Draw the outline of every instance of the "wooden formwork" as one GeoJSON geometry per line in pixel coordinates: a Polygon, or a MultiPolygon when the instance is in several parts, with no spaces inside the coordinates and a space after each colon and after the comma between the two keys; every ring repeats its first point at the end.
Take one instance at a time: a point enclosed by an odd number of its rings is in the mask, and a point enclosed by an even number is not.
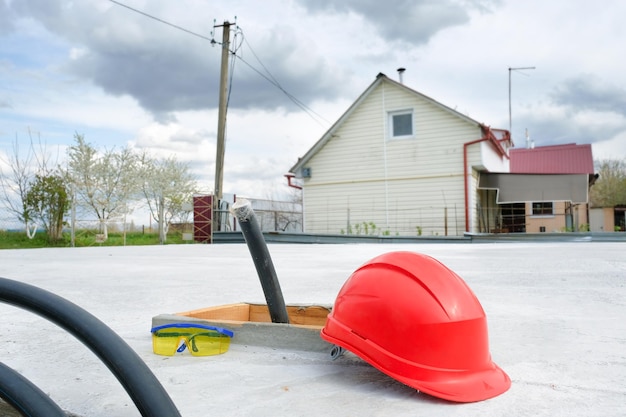
{"type": "Polygon", "coordinates": [[[248,345],[259,345],[278,348],[319,351],[328,351],[332,346],[320,338],[319,334],[326,322],[327,317],[331,310],[331,306],[315,305],[290,305],[286,306],[290,324],[272,323],[267,305],[251,303],[236,303],[210,307],[172,314],[163,314],[153,317],[152,325],[156,326],[164,324],[186,322],[198,322],[228,329],[234,332],[232,343],[248,345]]]}
{"type": "MultiPolygon", "coordinates": [[[[209,320],[219,319],[221,321],[228,321],[234,324],[240,324],[246,322],[252,322],[271,323],[271,319],[268,306],[264,304],[237,303],[227,305],[217,306],[177,313],[177,315],[209,320]]],[[[325,325],[327,316],[330,312],[330,308],[322,306],[313,305],[307,306],[301,306],[289,305],[287,309],[290,324],[294,325],[316,327],[320,329],[325,325]]]]}

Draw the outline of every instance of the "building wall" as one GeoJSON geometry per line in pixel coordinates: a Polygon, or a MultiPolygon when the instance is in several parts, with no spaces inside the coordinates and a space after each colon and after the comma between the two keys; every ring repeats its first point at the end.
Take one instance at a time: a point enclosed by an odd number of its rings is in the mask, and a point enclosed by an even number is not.
{"type": "MultiPolygon", "coordinates": [[[[502,157],[497,153],[493,150],[493,146],[490,141],[485,141],[480,143],[480,153],[479,155],[481,163],[480,169],[492,172],[509,172],[510,161],[509,158],[502,157]]],[[[504,143],[502,146],[505,147],[504,143]]]]}
{"type": "Polygon", "coordinates": [[[610,232],[615,230],[614,217],[614,208],[590,208],[590,227],[592,232],[610,232]]]}
{"type": "Polygon", "coordinates": [[[532,203],[528,202],[526,205],[526,233],[542,233],[541,227],[544,228],[543,232],[554,232],[577,231],[581,231],[581,225],[588,225],[589,221],[587,215],[586,205],[582,204],[573,207],[571,211],[572,217],[572,229],[568,230],[566,216],[568,214],[567,209],[570,203],[562,202],[553,202],[554,211],[554,215],[538,216],[532,216],[532,203]]]}
{"type": "Polygon", "coordinates": [[[588,204],[579,204],[574,207],[573,214],[574,212],[574,220],[577,231],[590,231],[590,224],[588,212],[588,204]]]}
{"type": "Polygon", "coordinates": [[[357,234],[365,234],[363,223],[368,224],[369,230],[366,234],[388,234],[393,236],[438,235],[462,235],[464,230],[464,206],[457,201],[462,201],[463,191],[458,178],[431,178],[420,179],[381,181],[321,185],[305,188],[305,223],[307,232],[340,234],[344,233],[357,234]],[[376,231],[371,227],[374,223],[376,231]]]}
{"type": "MultiPolygon", "coordinates": [[[[358,224],[360,234],[364,232],[363,223],[369,224],[367,232],[371,234],[373,222],[379,234],[404,235],[425,234],[432,235],[461,235],[465,229],[464,208],[463,144],[481,137],[482,133],[479,127],[449,113],[429,102],[400,88],[382,83],[353,112],[322,149],[313,156],[307,165],[311,170],[311,178],[304,178],[304,191],[305,231],[312,233],[354,233],[358,224]],[[387,138],[387,112],[414,108],[414,138],[400,140],[387,138]]],[[[469,166],[481,164],[481,146],[471,146],[468,150],[469,166]]],[[[472,190],[475,190],[475,177],[471,175],[472,190]]]]}

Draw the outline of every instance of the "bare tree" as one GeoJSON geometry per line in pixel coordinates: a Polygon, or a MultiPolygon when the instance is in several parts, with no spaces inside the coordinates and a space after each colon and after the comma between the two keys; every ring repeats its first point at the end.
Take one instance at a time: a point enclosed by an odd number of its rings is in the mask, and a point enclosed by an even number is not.
{"type": "Polygon", "coordinates": [[[197,182],[191,173],[187,164],[180,162],[173,156],[163,159],[153,159],[145,153],[141,157],[141,166],[142,190],[152,217],[158,224],[160,244],[165,244],[169,227],[172,221],[177,218],[185,218],[188,214],[185,204],[192,200],[193,195],[197,190],[197,182]]]}
{"type": "Polygon", "coordinates": [[[76,133],[75,138],[76,144],[68,149],[68,172],[72,181],[73,191],[79,204],[91,210],[96,216],[100,223],[105,240],[108,236],[108,221],[117,217],[122,216],[128,212],[130,203],[133,197],[139,191],[136,172],[137,166],[137,157],[128,146],[120,150],[108,149],[101,153],[94,147],[85,141],[84,136],[76,133]]]}
{"type": "Polygon", "coordinates": [[[288,187],[287,191],[277,196],[275,193],[267,194],[267,202],[270,204],[265,208],[272,217],[272,224],[265,225],[275,231],[301,232],[303,228],[302,217],[302,190],[294,187],[288,187]]]}
{"type": "Polygon", "coordinates": [[[0,183],[1,193],[0,198],[4,206],[18,221],[24,225],[27,236],[31,239],[35,236],[38,226],[37,220],[26,201],[27,194],[31,185],[35,180],[36,175],[49,175],[48,163],[50,158],[39,136],[36,145],[30,128],[28,132],[30,141],[25,155],[21,153],[17,134],[12,146],[12,153],[7,155],[6,160],[2,160],[0,166],[0,183]],[[6,170],[2,170],[2,165],[7,166],[6,170]]]}

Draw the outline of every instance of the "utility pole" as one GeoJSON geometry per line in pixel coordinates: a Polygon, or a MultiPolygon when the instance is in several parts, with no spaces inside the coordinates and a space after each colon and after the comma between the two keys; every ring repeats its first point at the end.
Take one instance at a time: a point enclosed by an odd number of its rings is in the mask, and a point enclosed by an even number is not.
{"type": "Polygon", "coordinates": [[[223,175],[224,165],[225,143],[226,120],[228,91],[227,90],[229,49],[230,37],[230,29],[231,23],[227,21],[222,24],[214,27],[223,27],[222,49],[220,74],[219,103],[218,122],[216,152],[214,193],[213,200],[213,218],[211,232],[220,229],[219,214],[220,201],[223,196],[223,175]]]}
{"type": "Polygon", "coordinates": [[[511,100],[511,73],[512,71],[523,70],[533,70],[535,69],[534,65],[533,67],[509,67],[508,69],[509,75],[508,80],[508,84],[509,106],[509,132],[511,139],[512,137],[512,121],[511,100]]]}

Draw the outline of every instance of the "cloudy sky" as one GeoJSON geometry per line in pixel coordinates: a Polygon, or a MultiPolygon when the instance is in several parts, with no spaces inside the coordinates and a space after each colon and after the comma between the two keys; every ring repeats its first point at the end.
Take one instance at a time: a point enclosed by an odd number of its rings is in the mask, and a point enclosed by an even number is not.
{"type": "Polygon", "coordinates": [[[626,3],[620,0],[607,0],[599,4],[586,0],[281,0],[176,0],[118,0],[141,14],[110,0],[0,0],[0,152],[9,152],[15,138],[28,144],[30,132],[61,154],[77,132],[98,148],[130,146],[189,162],[208,193],[213,187],[222,29],[213,27],[227,21],[232,23],[231,41],[238,58],[232,62],[224,180],[224,192],[260,198],[282,196],[286,189],[283,175],[320,137],[374,79],[380,71],[397,80],[396,68],[405,66],[404,84],[491,127],[509,129],[509,68],[534,67],[536,69],[511,71],[513,137],[518,147],[525,146],[525,128],[537,146],[567,143],[593,143],[594,158],[626,158],[626,61],[624,54],[626,3]]]}

